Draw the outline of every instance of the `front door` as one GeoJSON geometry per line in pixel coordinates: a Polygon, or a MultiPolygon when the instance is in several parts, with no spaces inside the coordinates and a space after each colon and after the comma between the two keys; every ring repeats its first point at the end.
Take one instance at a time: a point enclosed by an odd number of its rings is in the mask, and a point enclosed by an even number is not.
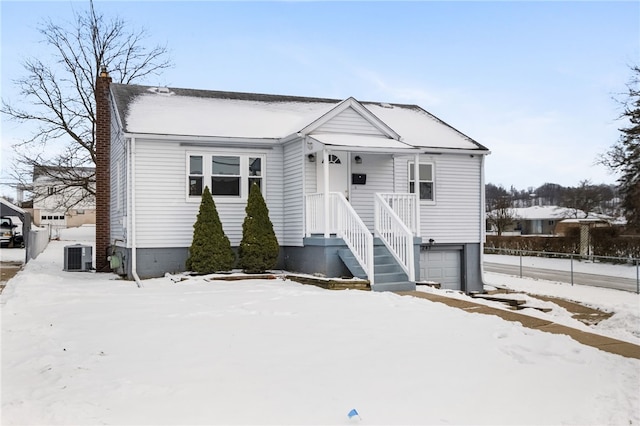
{"type": "MultiPolygon", "coordinates": [[[[329,154],[329,192],[338,192],[343,194],[347,199],[349,198],[348,163],[349,153],[341,152],[336,154],[329,154]]],[[[324,192],[324,165],[322,160],[316,162],[317,166],[317,170],[316,174],[317,178],[317,184],[318,192],[320,193],[324,192]]],[[[321,153],[317,157],[322,158],[321,153]]]]}

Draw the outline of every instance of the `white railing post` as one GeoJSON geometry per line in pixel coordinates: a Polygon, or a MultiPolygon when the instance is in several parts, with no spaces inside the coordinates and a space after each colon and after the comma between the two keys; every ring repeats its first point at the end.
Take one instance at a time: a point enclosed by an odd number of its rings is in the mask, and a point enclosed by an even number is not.
{"type": "Polygon", "coordinates": [[[416,210],[415,206],[416,202],[415,194],[407,193],[384,193],[379,194],[384,202],[391,208],[404,224],[417,236],[419,230],[418,230],[416,210]]]}
{"type": "Polygon", "coordinates": [[[323,176],[323,181],[324,189],[323,187],[324,199],[324,237],[329,239],[330,233],[330,229],[331,223],[330,219],[329,190],[329,160],[328,151],[325,149],[323,149],[323,176]]]}
{"type": "MultiPolygon", "coordinates": [[[[415,265],[413,245],[413,232],[396,213],[381,194],[375,194],[374,202],[375,216],[375,233],[383,242],[408,276],[409,281],[415,282],[415,265]]],[[[397,207],[397,203],[392,203],[397,207]]]]}

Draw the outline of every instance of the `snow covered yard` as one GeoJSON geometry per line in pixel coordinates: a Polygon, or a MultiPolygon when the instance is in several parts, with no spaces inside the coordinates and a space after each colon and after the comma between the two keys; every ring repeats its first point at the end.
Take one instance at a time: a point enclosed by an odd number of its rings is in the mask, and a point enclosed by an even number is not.
{"type": "MultiPolygon", "coordinates": [[[[62,271],[63,247],[76,241],[52,241],[47,250],[10,281],[2,296],[2,424],[155,424],[638,424],[640,420],[640,360],[628,359],[579,344],[568,337],[532,330],[496,317],[469,313],[425,300],[392,294],[355,291],[329,291],[284,280],[208,281],[201,277],[181,281],[168,277],[145,281],[142,289],[113,275],[62,271]],[[346,416],[355,407],[361,418],[346,416]]],[[[638,295],[626,293],[628,304],[638,303],[638,295]]]]}

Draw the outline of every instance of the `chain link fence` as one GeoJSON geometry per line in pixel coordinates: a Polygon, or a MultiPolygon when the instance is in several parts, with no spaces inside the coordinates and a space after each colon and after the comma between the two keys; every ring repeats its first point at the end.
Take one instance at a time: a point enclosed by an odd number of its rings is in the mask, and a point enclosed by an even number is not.
{"type": "MultiPolygon", "coordinates": [[[[618,257],[608,256],[586,255],[571,253],[564,253],[540,251],[524,250],[505,248],[485,247],[485,254],[497,254],[513,256],[518,256],[519,277],[523,278],[523,268],[533,267],[529,265],[523,265],[523,259],[530,259],[531,255],[537,258],[543,258],[564,259],[560,272],[566,272],[570,275],[570,283],[574,286],[576,274],[583,273],[576,271],[576,266],[581,262],[587,262],[605,265],[608,264],[623,264],[631,266],[635,268],[635,292],[640,294],[640,259],[631,257],[618,257]]],[[[545,268],[542,266],[532,266],[535,268],[545,268]]],[[[586,274],[594,274],[591,272],[584,272],[586,274]]]]}

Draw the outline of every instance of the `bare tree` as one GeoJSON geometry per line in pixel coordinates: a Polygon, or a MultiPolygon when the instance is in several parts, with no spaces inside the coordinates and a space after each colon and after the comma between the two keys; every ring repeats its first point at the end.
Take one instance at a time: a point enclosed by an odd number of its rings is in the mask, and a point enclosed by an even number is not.
{"type": "Polygon", "coordinates": [[[598,211],[600,207],[604,202],[606,197],[599,186],[592,185],[590,180],[584,180],[576,187],[570,187],[565,189],[561,205],[568,208],[573,209],[573,214],[575,218],[584,218],[588,217],[590,213],[598,211]],[[578,217],[582,215],[585,217],[578,217]]]}
{"type": "Polygon", "coordinates": [[[509,197],[509,192],[501,185],[495,185],[491,183],[487,183],[485,186],[485,201],[486,205],[485,209],[487,212],[491,210],[495,204],[497,200],[502,198],[509,197]]]}
{"type": "Polygon", "coordinates": [[[496,229],[498,236],[501,236],[504,231],[517,219],[515,212],[511,205],[511,202],[507,196],[495,198],[491,204],[490,209],[487,213],[487,223],[496,229]]]}
{"type": "Polygon", "coordinates": [[[598,161],[612,170],[621,173],[618,181],[620,194],[622,198],[622,206],[630,228],[640,231],[640,66],[632,66],[632,77],[627,86],[627,99],[623,102],[624,110],[620,118],[630,122],[627,126],[620,129],[621,135],[619,140],[598,161]]]}
{"type": "Polygon", "coordinates": [[[45,44],[51,49],[53,60],[48,64],[40,57],[27,59],[23,64],[26,74],[14,82],[26,107],[15,104],[3,99],[0,111],[18,122],[37,123],[37,128],[30,138],[14,146],[17,154],[12,178],[18,186],[29,187],[27,180],[36,171],[47,174],[46,169],[53,169],[49,174],[60,176],[62,170],[68,169],[59,185],[64,188],[79,188],[90,196],[95,195],[95,174],[74,173],[73,169],[80,167],[93,167],[96,159],[95,117],[95,82],[102,66],[107,67],[114,82],[129,84],[157,74],[171,66],[166,46],[145,47],[143,43],[147,37],[146,30],[130,30],[127,22],[118,17],[109,20],[96,11],[91,0],[87,11],[74,14],[74,21],[61,24],[46,19],[38,29],[45,44]]]}

